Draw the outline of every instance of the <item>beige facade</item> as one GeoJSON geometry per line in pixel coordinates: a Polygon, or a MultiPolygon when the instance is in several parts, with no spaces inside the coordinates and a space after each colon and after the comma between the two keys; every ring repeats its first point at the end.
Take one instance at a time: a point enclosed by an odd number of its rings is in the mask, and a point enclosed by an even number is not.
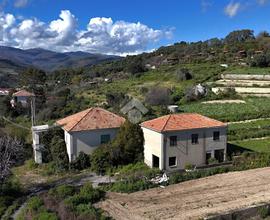
{"type": "Polygon", "coordinates": [[[110,137],[110,140],[114,139],[119,129],[120,128],[111,128],[107,129],[102,129],[86,131],[70,132],[65,131],[65,140],[67,148],[68,155],[71,162],[73,160],[80,154],[78,153],[83,152],[87,154],[91,154],[96,148],[102,144],[102,140],[105,136],[110,137]]]}
{"type": "Polygon", "coordinates": [[[145,163],[151,167],[157,166],[162,170],[172,171],[177,170],[184,169],[187,164],[190,164],[198,166],[206,164],[209,157],[215,158],[216,157],[220,162],[226,160],[227,133],[226,135],[227,126],[222,127],[217,127],[186,130],[166,132],[159,132],[146,128],[142,127],[145,141],[144,148],[145,163]],[[193,141],[197,143],[192,143],[192,136],[194,136],[193,141]],[[171,144],[171,136],[173,140],[171,144]],[[157,160],[159,161],[157,165],[157,160]]]}

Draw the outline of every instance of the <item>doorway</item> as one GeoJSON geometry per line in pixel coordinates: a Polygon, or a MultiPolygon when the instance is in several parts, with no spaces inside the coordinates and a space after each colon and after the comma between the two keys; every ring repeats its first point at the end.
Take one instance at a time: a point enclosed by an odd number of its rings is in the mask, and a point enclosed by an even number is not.
{"type": "Polygon", "coordinates": [[[159,157],[158,157],[154,155],[152,155],[152,164],[153,168],[159,168],[159,157]]]}
{"type": "Polygon", "coordinates": [[[221,150],[215,150],[215,152],[214,155],[215,153],[215,158],[219,163],[224,162],[224,150],[223,149],[221,150]]]}
{"type": "Polygon", "coordinates": [[[209,164],[209,162],[208,162],[211,157],[211,152],[206,152],[206,164],[209,164]]]}

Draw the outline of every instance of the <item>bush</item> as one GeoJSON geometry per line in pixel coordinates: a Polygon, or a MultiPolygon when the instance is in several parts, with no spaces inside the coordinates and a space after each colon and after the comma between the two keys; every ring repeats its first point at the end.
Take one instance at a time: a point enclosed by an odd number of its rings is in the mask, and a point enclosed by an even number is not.
{"type": "Polygon", "coordinates": [[[116,137],[113,142],[102,146],[96,149],[91,156],[91,162],[92,168],[95,172],[103,174],[110,168],[113,168],[131,163],[135,163],[143,159],[143,147],[144,139],[142,130],[138,124],[133,124],[127,120],[121,127],[116,137]]]}
{"type": "Polygon", "coordinates": [[[188,163],[186,164],[185,165],[185,170],[190,170],[194,169],[194,165],[188,163]]]}
{"type": "Polygon", "coordinates": [[[139,162],[135,164],[131,164],[124,166],[116,171],[119,173],[118,178],[119,179],[141,179],[143,178],[148,179],[154,178],[156,176],[162,172],[157,168],[152,168],[148,167],[145,163],[141,162],[139,162]]]}
{"type": "Polygon", "coordinates": [[[60,186],[59,186],[55,188],[49,190],[49,195],[62,199],[66,198],[70,196],[73,196],[75,194],[75,190],[74,186],[68,185],[62,185],[60,186]]]}
{"type": "Polygon", "coordinates": [[[32,211],[38,211],[44,204],[42,200],[37,196],[33,196],[35,197],[30,198],[27,203],[27,210],[32,211]]]}
{"type": "Polygon", "coordinates": [[[27,160],[26,163],[25,161],[26,167],[28,170],[33,170],[37,168],[38,166],[37,162],[36,164],[35,161],[33,159],[29,159],[31,160],[27,160]]]}
{"type": "Polygon", "coordinates": [[[90,159],[90,155],[85,154],[84,152],[80,152],[78,158],[77,156],[76,160],[71,163],[71,168],[77,170],[82,170],[90,167],[91,166],[90,159]]]}
{"type": "Polygon", "coordinates": [[[66,148],[66,145],[64,139],[60,138],[56,136],[52,139],[50,148],[53,160],[57,169],[57,170],[61,171],[63,170],[67,170],[69,167],[69,160],[66,148]]]}
{"type": "Polygon", "coordinates": [[[65,200],[66,205],[70,206],[73,210],[74,209],[80,204],[92,204],[97,202],[105,196],[105,192],[99,189],[95,189],[93,188],[91,183],[87,183],[89,184],[85,184],[82,188],[81,186],[80,192],[65,200]]]}
{"type": "Polygon", "coordinates": [[[210,164],[218,164],[219,162],[216,158],[212,157],[210,158],[209,158],[207,162],[210,164]]]}
{"type": "Polygon", "coordinates": [[[110,159],[110,155],[107,147],[105,146],[101,146],[96,149],[91,156],[91,162],[92,168],[96,173],[100,174],[104,174],[109,167],[110,167],[110,162],[109,164],[110,159]]]}
{"type": "Polygon", "coordinates": [[[44,210],[44,211],[41,212],[37,214],[38,215],[34,218],[32,219],[37,220],[57,220],[59,219],[55,213],[52,213],[44,210]]]}
{"type": "Polygon", "coordinates": [[[171,97],[171,92],[168,88],[160,87],[156,87],[158,86],[151,88],[150,88],[146,95],[145,100],[146,103],[153,106],[165,105],[165,106],[170,104],[172,102],[171,97]]]}
{"type": "Polygon", "coordinates": [[[258,212],[261,218],[264,219],[268,217],[270,213],[269,212],[269,208],[267,207],[260,207],[258,210],[258,212]]]}
{"type": "Polygon", "coordinates": [[[59,171],[56,166],[54,162],[52,162],[45,164],[41,164],[40,166],[42,169],[41,174],[47,176],[54,175],[59,172],[59,171]]]}
{"type": "Polygon", "coordinates": [[[140,191],[152,188],[156,185],[146,180],[143,179],[139,180],[132,180],[120,181],[113,184],[112,185],[110,189],[112,191],[124,193],[130,193],[138,191],[140,191]]]}
{"type": "Polygon", "coordinates": [[[178,80],[180,81],[191,80],[193,77],[189,70],[185,68],[180,68],[182,69],[178,69],[176,72],[177,81],[178,80]]]}

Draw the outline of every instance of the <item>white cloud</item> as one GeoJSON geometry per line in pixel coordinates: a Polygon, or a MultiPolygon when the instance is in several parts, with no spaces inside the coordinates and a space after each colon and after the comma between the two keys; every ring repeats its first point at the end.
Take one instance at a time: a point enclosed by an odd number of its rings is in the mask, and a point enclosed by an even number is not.
{"type": "Polygon", "coordinates": [[[28,0],[15,0],[14,3],[14,7],[18,8],[22,8],[26,6],[28,4],[28,0]]]}
{"type": "Polygon", "coordinates": [[[230,2],[225,8],[224,10],[225,14],[229,16],[230,17],[234,17],[239,12],[241,5],[239,2],[235,2],[234,4],[234,2],[230,2]]]}
{"type": "Polygon", "coordinates": [[[122,21],[118,21],[114,22],[111,18],[98,17],[90,19],[86,29],[82,30],[78,29],[77,20],[75,16],[68,10],[62,10],[59,16],[59,19],[46,23],[43,22],[35,18],[22,20],[11,14],[0,13],[0,45],[11,46],[26,49],[38,47],[58,51],[76,51],[80,50],[95,53],[118,54],[118,55],[139,53],[148,50],[150,45],[154,44],[163,38],[169,38],[172,34],[172,30],[156,30],[138,22],[139,23],[133,23],[122,21]]]}

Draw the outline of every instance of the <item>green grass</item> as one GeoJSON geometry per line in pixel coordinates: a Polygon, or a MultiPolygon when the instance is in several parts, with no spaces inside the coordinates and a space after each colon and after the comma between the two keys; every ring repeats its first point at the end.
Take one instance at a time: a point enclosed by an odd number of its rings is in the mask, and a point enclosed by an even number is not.
{"type": "Polygon", "coordinates": [[[224,104],[205,104],[198,102],[193,103],[180,106],[180,110],[187,112],[195,112],[206,116],[226,122],[233,121],[239,121],[251,119],[263,118],[270,117],[270,98],[245,98],[246,104],[228,104],[230,103],[224,104]]]}
{"type": "Polygon", "coordinates": [[[264,137],[269,136],[270,138],[270,119],[264,119],[260,120],[246,123],[232,124],[228,125],[228,138],[230,141],[235,140],[242,140],[247,139],[264,137]]]}
{"type": "Polygon", "coordinates": [[[155,70],[151,70],[142,74],[142,75],[138,77],[134,77],[130,76],[128,78],[116,80],[111,83],[102,83],[98,86],[91,88],[81,88],[76,92],[78,97],[82,96],[86,98],[91,100],[91,103],[98,103],[106,101],[106,97],[105,94],[120,92],[133,96],[142,100],[144,100],[144,93],[141,91],[145,88],[148,89],[157,86],[171,88],[169,89],[175,88],[179,90],[184,90],[189,87],[195,84],[202,82],[211,81],[215,81],[217,77],[223,70],[219,65],[206,63],[204,64],[191,64],[187,65],[181,64],[173,66],[162,66],[155,70]],[[183,81],[178,81],[176,75],[176,70],[182,68],[188,68],[191,72],[193,76],[193,80],[183,81]]]}
{"type": "Polygon", "coordinates": [[[238,141],[234,141],[230,143],[233,144],[248,150],[256,152],[266,153],[270,153],[270,138],[266,138],[268,139],[254,140],[238,141]]]}

